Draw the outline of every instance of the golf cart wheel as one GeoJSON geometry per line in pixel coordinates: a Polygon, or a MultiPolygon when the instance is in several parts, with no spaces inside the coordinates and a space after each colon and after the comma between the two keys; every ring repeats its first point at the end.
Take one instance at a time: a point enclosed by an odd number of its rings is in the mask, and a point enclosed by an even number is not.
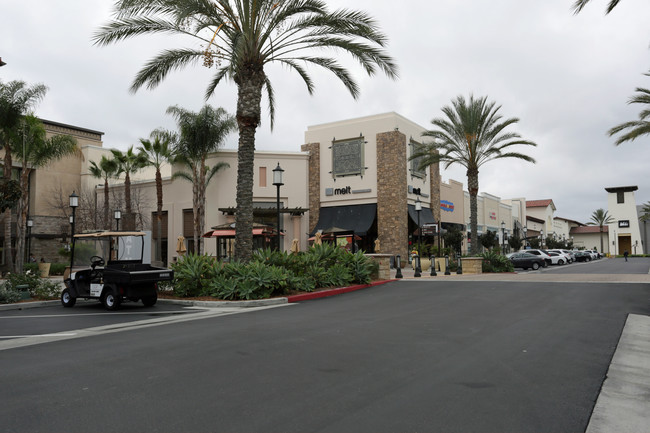
{"type": "Polygon", "coordinates": [[[532,265],[532,269],[534,270],[538,270],[540,266],[538,263],[534,262],[532,265]]]}
{"type": "Polygon", "coordinates": [[[64,289],[61,295],[61,302],[63,306],[69,308],[74,306],[76,302],[76,298],[72,297],[70,294],[70,292],[68,288],[64,289]]]}
{"type": "Polygon", "coordinates": [[[105,290],[102,296],[101,301],[104,307],[108,310],[113,311],[118,309],[120,305],[120,298],[116,296],[110,289],[105,290]]]}
{"type": "Polygon", "coordinates": [[[150,307],[156,304],[157,300],[157,293],[155,293],[151,296],[145,297],[142,298],[142,302],[145,307],[150,307]]]}

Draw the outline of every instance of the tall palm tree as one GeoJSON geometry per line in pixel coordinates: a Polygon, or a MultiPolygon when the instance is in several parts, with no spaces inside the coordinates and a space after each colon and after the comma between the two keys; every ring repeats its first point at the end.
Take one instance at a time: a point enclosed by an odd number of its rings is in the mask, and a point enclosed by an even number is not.
{"type": "MultiPolygon", "coordinates": [[[[576,14],[580,12],[590,1],[591,0],[576,0],[572,7],[574,11],[576,14]]],[[[610,0],[610,1],[606,10],[606,14],[608,14],[619,4],[620,0],[610,0]]]]}
{"type": "Polygon", "coordinates": [[[103,225],[106,230],[110,229],[111,221],[109,215],[109,179],[117,177],[118,166],[115,160],[108,158],[103,154],[98,165],[95,161],[90,161],[89,173],[95,178],[102,179],[104,180],[104,213],[103,225]]]}
{"type": "Polygon", "coordinates": [[[111,149],[115,161],[117,165],[117,176],[125,174],[124,186],[125,202],[125,214],[124,230],[135,230],[135,219],[132,213],[131,192],[131,184],[130,175],[136,173],[146,165],[147,161],[146,157],[140,153],[136,153],[134,150],[134,146],[130,146],[125,153],[116,149],[111,149]]]}
{"type": "Polygon", "coordinates": [[[600,208],[592,213],[590,222],[587,222],[588,225],[598,225],[600,229],[600,252],[604,254],[603,243],[603,229],[604,225],[612,223],[614,220],[608,213],[608,212],[601,208],[600,208]]]}
{"type": "Polygon", "coordinates": [[[14,137],[16,141],[12,145],[15,155],[22,163],[20,177],[20,183],[22,194],[18,208],[18,217],[16,233],[17,238],[16,247],[16,272],[22,272],[23,268],[25,229],[28,211],[29,189],[29,176],[32,170],[43,167],[66,156],[77,154],[81,154],[78,148],[76,139],[68,135],[57,135],[47,138],[45,128],[41,121],[31,113],[23,118],[22,127],[23,135],[14,137]]]}
{"type": "Polygon", "coordinates": [[[452,101],[452,106],[443,106],[442,111],[446,117],[434,118],[431,123],[438,129],[429,130],[423,133],[423,137],[430,137],[433,141],[422,145],[409,159],[421,158],[420,169],[442,161],[446,169],[453,164],[458,164],[466,168],[470,201],[471,253],[478,254],[480,245],[478,240],[477,197],[479,189],[479,168],[488,161],[506,158],[515,158],[534,163],[533,157],[510,150],[512,146],[518,145],[537,146],[534,142],[522,139],[518,133],[504,132],[507,127],[518,122],[518,118],[503,119],[499,112],[501,106],[496,106],[494,102],[488,102],[487,97],[475,98],[471,94],[468,101],[461,95],[452,101]]]}
{"type": "Polygon", "coordinates": [[[236,119],[220,107],[216,109],[206,104],[198,113],[192,112],[177,106],[172,106],[167,109],[167,113],[175,117],[180,132],[172,136],[175,143],[175,156],[174,161],[186,167],[190,171],[177,171],[173,173],[172,179],[180,178],[187,180],[193,184],[193,235],[196,254],[202,254],[202,235],[204,231],[205,217],[205,205],[207,185],[217,172],[230,166],[224,162],[218,162],[214,167],[207,167],[206,161],[209,154],[216,151],[222,146],[227,135],[236,129],[236,119]]]}
{"type": "Polygon", "coordinates": [[[156,260],[161,262],[162,258],[161,252],[162,248],[162,218],[163,194],[161,168],[164,164],[172,161],[174,155],[170,139],[167,135],[158,133],[155,131],[150,134],[150,139],[140,139],[141,146],[138,149],[141,154],[146,157],[147,161],[146,165],[154,167],[156,171],[155,175],[157,202],[157,211],[156,215],[157,227],[156,260]]]}
{"type": "MultiPolygon", "coordinates": [[[[623,132],[624,130],[628,130],[625,134],[621,136],[616,140],[615,145],[619,145],[627,141],[632,141],[640,136],[650,134],[650,89],[640,88],[636,88],[637,95],[630,98],[628,104],[638,103],[639,104],[644,104],[646,108],[639,113],[639,120],[627,122],[621,124],[609,130],[608,132],[610,136],[623,132]]],[[[644,75],[650,76],[650,71],[644,75]]]]}
{"type": "Polygon", "coordinates": [[[125,39],[147,33],[167,33],[184,35],[196,39],[203,45],[184,49],[167,49],[149,61],[137,74],[131,87],[133,92],[144,86],[154,88],[172,71],[200,61],[207,67],[216,67],[216,72],[206,91],[206,97],[211,96],[218,84],[230,79],[237,85],[237,106],[236,117],[239,130],[236,229],[236,258],[247,262],[252,256],[253,193],[255,134],[261,120],[261,106],[262,92],[266,89],[272,128],[274,119],[274,95],[271,82],[264,69],[269,63],[278,63],[297,73],[305,83],[309,93],[313,94],[314,86],[305,66],[314,65],[330,71],[341,81],[355,99],[359,96],[359,87],[349,71],[332,56],[313,54],[318,51],[329,50],[347,53],[372,77],[378,70],[395,79],[397,68],[393,61],[383,50],[387,40],[371,17],[363,12],[347,9],[330,12],[325,1],[317,0],[116,0],[115,19],[100,29],[94,37],[95,44],[106,45],[125,39]]]}
{"type": "MultiPolygon", "coordinates": [[[[48,88],[42,84],[28,85],[23,81],[11,81],[7,83],[0,82],[0,147],[5,150],[4,157],[3,184],[7,185],[12,182],[12,168],[13,164],[11,143],[15,141],[15,137],[20,134],[20,119],[44,97],[48,88]]],[[[14,271],[14,263],[11,251],[11,209],[9,208],[3,213],[4,223],[4,248],[6,264],[10,270],[14,271]]]]}

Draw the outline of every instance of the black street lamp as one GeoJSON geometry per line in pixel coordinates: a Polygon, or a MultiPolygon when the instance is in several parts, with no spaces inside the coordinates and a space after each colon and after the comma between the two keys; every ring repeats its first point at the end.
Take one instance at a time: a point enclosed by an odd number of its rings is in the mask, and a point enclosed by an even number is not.
{"type": "Polygon", "coordinates": [[[27,260],[28,262],[31,257],[31,232],[33,225],[33,221],[32,219],[28,217],[26,224],[27,224],[27,247],[28,245],[27,252],[27,260]]]}
{"type": "Polygon", "coordinates": [[[114,210],[114,218],[116,221],[116,231],[119,231],[119,222],[121,218],[121,212],[119,209],[115,209],[117,210],[114,210]]]}
{"type": "Polygon", "coordinates": [[[70,270],[72,273],[72,268],[73,264],[75,243],[74,237],[75,233],[75,214],[76,208],[79,204],[79,197],[74,191],[69,197],[69,205],[72,209],[72,214],[70,218],[71,228],[71,255],[70,270]]]}
{"type": "Polygon", "coordinates": [[[422,208],[422,204],[418,196],[415,205],[415,209],[417,213],[418,237],[418,246],[417,250],[416,263],[414,277],[421,277],[421,263],[420,258],[421,244],[420,246],[421,238],[420,219],[420,215],[422,208]]]}
{"type": "Polygon", "coordinates": [[[543,229],[541,230],[540,231],[540,248],[543,248],[544,244],[544,233],[543,229]]]}
{"type": "Polygon", "coordinates": [[[276,204],[277,208],[277,250],[281,252],[280,233],[280,188],[283,184],[283,178],[282,180],[284,170],[280,167],[279,162],[276,168],[272,170],[273,172],[273,183],[277,188],[277,200],[276,204]]]}
{"type": "Polygon", "coordinates": [[[505,255],[505,225],[506,225],[504,221],[501,222],[502,238],[502,254],[505,255]]]}

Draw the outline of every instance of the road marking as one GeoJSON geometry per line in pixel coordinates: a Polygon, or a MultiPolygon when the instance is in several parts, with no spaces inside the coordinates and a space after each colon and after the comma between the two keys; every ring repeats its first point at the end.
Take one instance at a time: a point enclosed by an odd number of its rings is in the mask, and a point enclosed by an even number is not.
{"type": "Polygon", "coordinates": [[[56,337],[73,336],[78,335],[75,333],[57,333],[53,334],[48,334],[26,335],[4,336],[0,336],[0,339],[27,338],[51,337],[56,337]]]}
{"type": "Polygon", "coordinates": [[[51,343],[66,340],[100,335],[177,323],[206,319],[215,317],[245,313],[280,307],[287,307],[295,304],[275,304],[266,306],[243,308],[211,308],[191,314],[180,314],[168,315],[156,318],[139,320],[130,322],[111,324],[102,326],[73,330],[64,334],[48,334],[27,336],[0,341],[0,351],[16,348],[47,343],[51,343]]]}
{"type": "MultiPolygon", "coordinates": [[[[153,312],[107,312],[89,313],[67,314],[34,315],[24,316],[0,316],[0,319],[29,318],[41,318],[64,317],[98,316],[119,315],[125,316],[126,315],[169,315],[192,314],[196,314],[197,309],[193,311],[175,311],[153,312]]],[[[201,310],[205,310],[205,308],[200,308],[201,310]]]]}

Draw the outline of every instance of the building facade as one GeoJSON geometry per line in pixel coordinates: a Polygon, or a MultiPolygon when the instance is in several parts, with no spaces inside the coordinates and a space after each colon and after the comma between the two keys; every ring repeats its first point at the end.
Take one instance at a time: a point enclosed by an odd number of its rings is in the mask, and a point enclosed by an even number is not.
{"type": "Polygon", "coordinates": [[[621,255],[626,251],[630,254],[644,254],[644,245],[642,241],[636,202],[634,192],[638,190],[638,186],[606,187],[607,194],[608,212],[613,221],[608,226],[608,238],[609,245],[613,254],[621,255]]]}

